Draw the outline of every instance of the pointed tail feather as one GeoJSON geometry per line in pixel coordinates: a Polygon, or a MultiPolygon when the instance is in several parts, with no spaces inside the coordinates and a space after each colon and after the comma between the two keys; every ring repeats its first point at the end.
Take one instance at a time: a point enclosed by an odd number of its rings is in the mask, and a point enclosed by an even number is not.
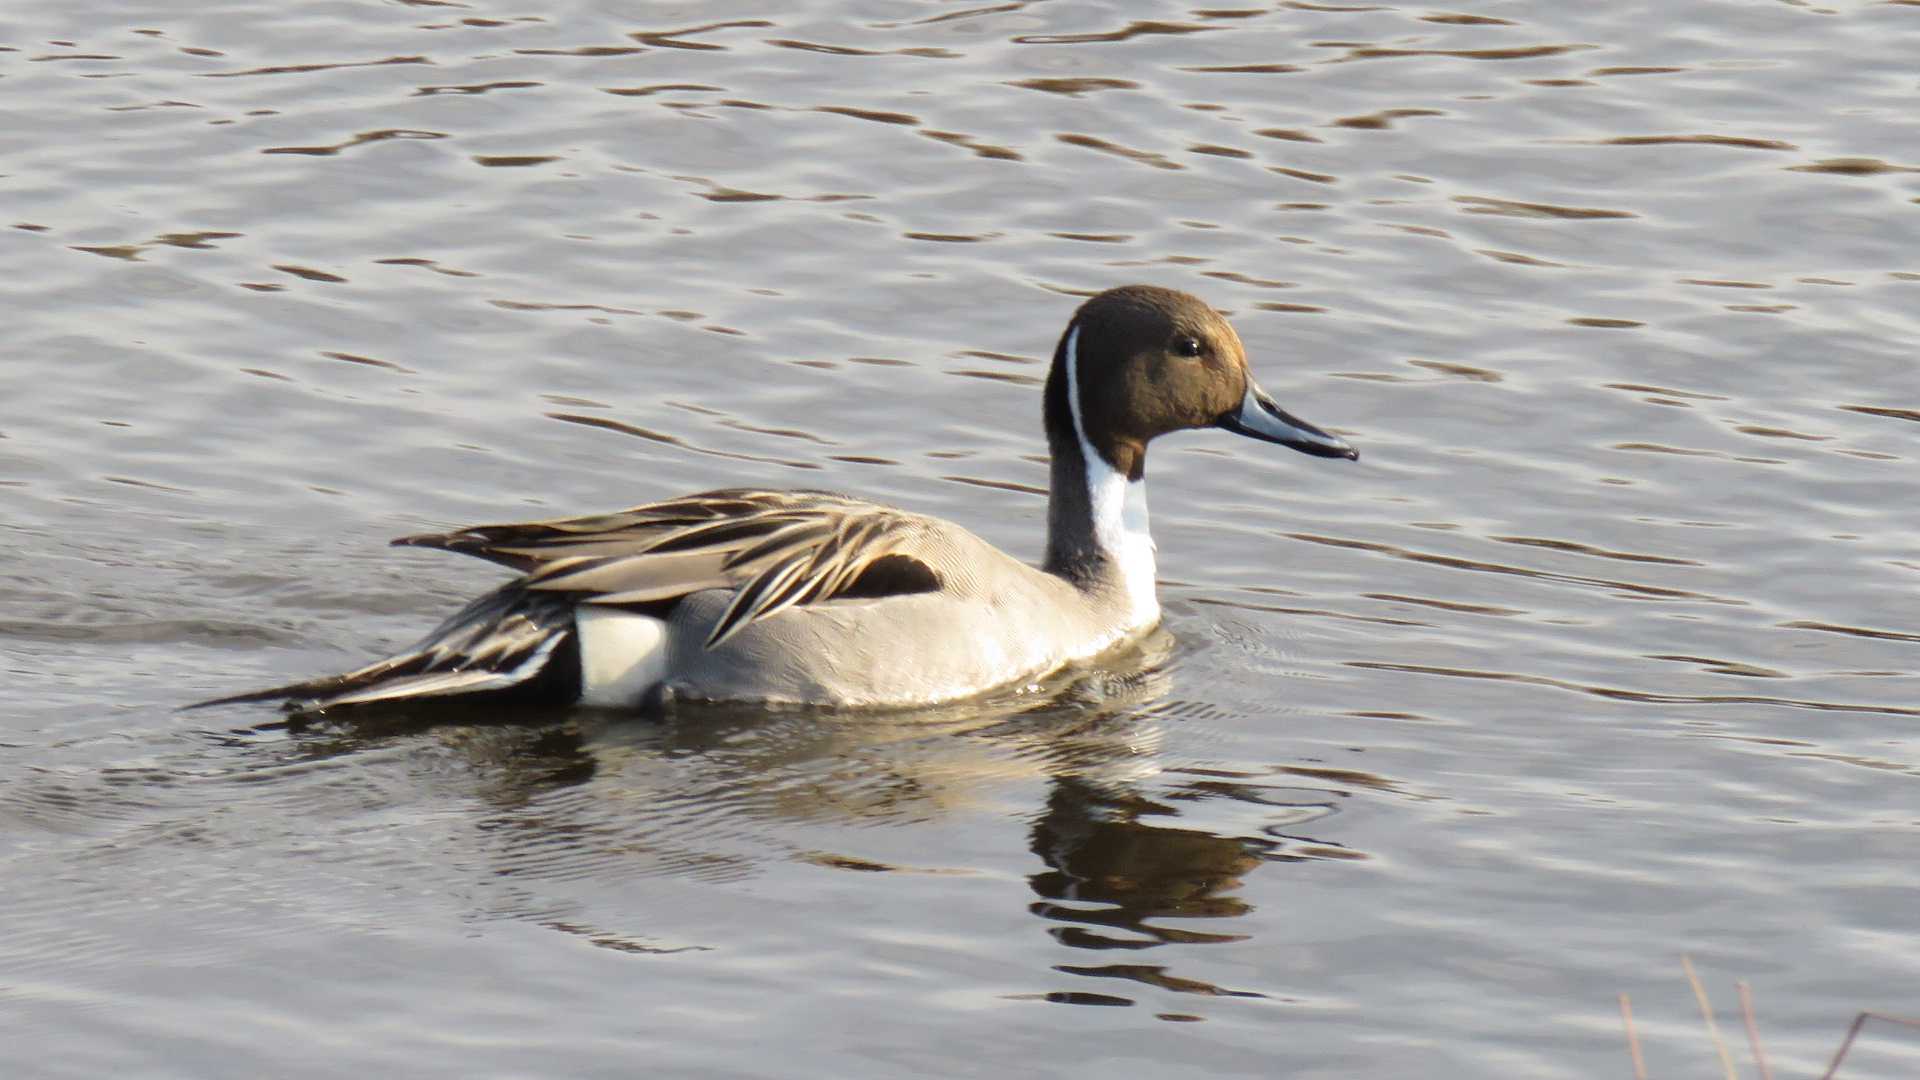
{"type": "Polygon", "coordinates": [[[316,698],[360,685],[352,681],[352,673],[287,684],[270,688],[199,701],[179,707],[181,712],[217,706],[265,701],[316,698]]]}
{"type": "Polygon", "coordinates": [[[183,706],[188,709],[271,700],[288,700],[300,711],[318,711],[337,706],[529,689],[548,689],[556,699],[577,696],[579,680],[572,601],[564,596],[531,593],[514,583],[475,600],[413,646],[397,655],[346,673],[222,697],[183,706]]]}

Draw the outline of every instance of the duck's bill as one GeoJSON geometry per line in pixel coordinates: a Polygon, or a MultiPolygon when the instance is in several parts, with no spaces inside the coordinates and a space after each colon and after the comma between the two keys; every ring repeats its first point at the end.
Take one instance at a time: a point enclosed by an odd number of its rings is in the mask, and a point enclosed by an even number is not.
{"type": "Polygon", "coordinates": [[[1224,415],[1217,422],[1218,427],[1249,437],[1281,444],[1311,455],[1358,460],[1358,452],[1347,442],[1286,412],[1256,385],[1249,381],[1246,393],[1239,408],[1224,415]]]}

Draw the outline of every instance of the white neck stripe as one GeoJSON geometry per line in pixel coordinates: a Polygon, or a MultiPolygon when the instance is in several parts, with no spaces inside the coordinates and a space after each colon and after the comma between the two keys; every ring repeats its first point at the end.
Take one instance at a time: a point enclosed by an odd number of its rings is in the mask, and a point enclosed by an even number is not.
{"type": "Polygon", "coordinates": [[[1065,345],[1067,380],[1067,390],[1071,418],[1077,440],[1090,466],[1096,459],[1086,435],[1079,392],[1079,384],[1077,366],[1077,344],[1081,327],[1076,321],[1070,329],[1065,345]]]}
{"type": "Polygon", "coordinates": [[[1066,386],[1074,432],[1085,463],[1088,500],[1094,543],[1118,570],[1129,604],[1130,627],[1148,626],[1160,618],[1155,585],[1155,547],[1150,536],[1144,481],[1131,481],[1102,457],[1088,440],[1082,409],[1078,373],[1077,348],[1080,326],[1074,323],[1065,342],[1066,386]]]}

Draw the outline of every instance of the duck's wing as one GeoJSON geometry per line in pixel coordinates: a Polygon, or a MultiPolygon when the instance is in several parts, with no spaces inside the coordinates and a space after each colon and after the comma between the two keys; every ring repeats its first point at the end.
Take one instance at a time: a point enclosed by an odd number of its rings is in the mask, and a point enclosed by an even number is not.
{"type": "Polygon", "coordinates": [[[848,596],[873,597],[938,589],[942,580],[931,554],[939,530],[955,527],[926,517],[829,492],[724,489],[648,504],[613,514],[517,524],[479,526],[448,533],[403,537],[393,543],[465,552],[524,572],[521,585],[530,591],[572,594],[576,602],[610,606],[659,604],[709,588],[733,589],[733,599],[708,636],[707,647],[718,645],[744,626],[792,606],[848,596]]]}
{"type": "Polygon", "coordinates": [[[616,552],[650,550],[670,537],[694,528],[732,520],[746,524],[765,514],[821,501],[855,502],[829,493],[724,489],[651,503],[608,514],[518,523],[475,526],[445,533],[412,535],[392,540],[392,545],[436,548],[470,554],[526,573],[560,559],[616,552]]]}

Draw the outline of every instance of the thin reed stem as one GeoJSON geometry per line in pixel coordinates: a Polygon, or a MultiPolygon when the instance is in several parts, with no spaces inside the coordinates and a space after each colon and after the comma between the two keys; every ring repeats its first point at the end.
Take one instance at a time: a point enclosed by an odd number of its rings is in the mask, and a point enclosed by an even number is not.
{"type": "Polygon", "coordinates": [[[1862,1011],[1855,1017],[1826,1072],[1822,1075],[1821,1080],[1832,1080],[1866,1021],[1871,1018],[1913,1027],[1920,1028],[1920,1019],[1902,1017],[1866,1011],[1862,1011]]]}
{"type": "Polygon", "coordinates": [[[1699,979],[1689,956],[1682,955],[1683,968],[1695,994],[1698,1004],[1721,1063],[1726,1080],[1738,1080],[1738,1075],[1730,1053],[1719,1031],[1705,990],[1699,979]]]}
{"type": "Polygon", "coordinates": [[[1633,1021],[1629,995],[1622,991],[1619,995],[1619,1002],[1633,1067],[1635,1080],[1649,1080],[1633,1021]]]}
{"type": "Polygon", "coordinates": [[[1762,1080],[1773,1080],[1773,1075],[1761,1044],[1750,988],[1745,980],[1737,980],[1735,984],[1740,999],[1744,1024],[1754,1062],[1762,1080]]]}

